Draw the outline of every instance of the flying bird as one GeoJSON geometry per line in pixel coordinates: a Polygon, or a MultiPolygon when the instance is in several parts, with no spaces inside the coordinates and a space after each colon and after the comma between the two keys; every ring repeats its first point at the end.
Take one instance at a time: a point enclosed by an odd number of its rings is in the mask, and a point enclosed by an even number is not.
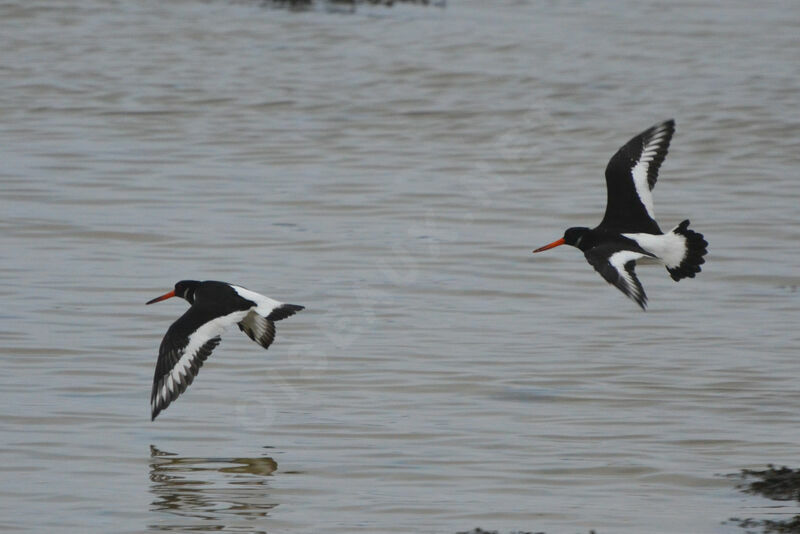
{"type": "Polygon", "coordinates": [[[673,280],[678,281],[686,277],[693,278],[701,270],[708,244],[703,235],[688,228],[690,221],[686,219],[665,235],[655,220],[652,192],[657,180],[658,171],[666,156],[675,127],[673,119],[655,125],[634,137],[618,150],[610,160],[605,171],[607,190],[607,205],[604,218],[596,228],[576,227],[567,229],[562,238],[533,251],[537,253],[565,244],[580,248],[588,262],[608,281],[637,303],[642,309],[646,309],[647,296],[634,270],[637,260],[644,258],[654,259],[663,263],[673,280]]]}
{"type": "Polygon", "coordinates": [[[147,302],[148,305],[174,297],[181,297],[190,303],[190,308],[170,326],[161,343],[153,381],[151,397],[151,421],[180,396],[193,381],[205,361],[221,340],[221,334],[229,327],[235,324],[253,340],[267,349],[275,338],[275,322],[286,318],[305,308],[303,306],[282,303],[239,286],[217,281],[205,281],[183,280],[176,283],[173,290],[147,302]]]}

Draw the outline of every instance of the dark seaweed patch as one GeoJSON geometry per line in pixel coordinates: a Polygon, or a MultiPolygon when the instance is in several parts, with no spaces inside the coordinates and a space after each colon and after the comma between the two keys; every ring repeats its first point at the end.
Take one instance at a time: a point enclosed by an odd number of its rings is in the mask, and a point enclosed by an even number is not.
{"type": "MultiPolygon", "coordinates": [[[[800,470],[791,469],[785,466],[778,468],[771,464],[764,470],[752,470],[744,469],[736,476],[745,481],[737,487],[747,493],[761,496],[778,501],[793,501],[800,502],[800,470]]],[[[781,534],[800,534],[800,514],[784,520],[778,520],[747,518],[731,518],[731,521],[746,529],[748,533],[781,534]]]]}

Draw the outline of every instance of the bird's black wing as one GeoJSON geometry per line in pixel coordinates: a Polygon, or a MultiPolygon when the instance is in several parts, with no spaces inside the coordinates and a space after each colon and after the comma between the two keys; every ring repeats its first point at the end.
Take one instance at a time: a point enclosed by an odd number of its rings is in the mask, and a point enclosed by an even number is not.
{"type": "Polygon", "coordinates": [[[304,309],[303,306],[291,304],[280,304],[271,310],[269,314],[265,317],[259,314],[254,311],[250,311],[244,319],[238,323],[239,328],[249,336],[254,341],[260,344],[263,348],[267,349],[274,340],[275,334],[275,322],[287,318],[304,309]]]}
{"type": "Polygon", "coordinates": [[[157,415],[186,390],[198,373],[200,368],[213,350],[221,341],[220,334],[233,322],[227,317],[213,318],[208,311],[193,305],[187,312],[171,325],[161,343],[155,370],[151,398],[151,417],[153,421],[157,415]]]}
{"type": "Polygon", "coordinates": [[[674,120],[667,120],[648,129],[634,137],[618,150],[610,160],[605,171],[607,188],[607,205],[604,219],[599,226],[622,233],[642,232],[660,234],[661,230],[655,220],[652,191],[656,183],[659,169],[667,154],[670,141],[675,129],[674,120]]]}
{"type": "Polygon", "coordinates": [[[275,327],[274,322],[264,317],[253,311],[251,311],[243,320],[238,323],[239,328],[248,335],[251,339],[259,344],[266,350],[274,340],[275,334],[275,327]]]}
{"type": "Polygon", "coordinates": [[[636,302],[642,309],[646,309],[647,297],[641,284],[634,271],[636,260],[649,255],[648,254],[631,250],[622,249],[615,245],[601,245],[590,249],[584,253],[587,260],[604,279],[615,286],[627,296],[636,302]]]}

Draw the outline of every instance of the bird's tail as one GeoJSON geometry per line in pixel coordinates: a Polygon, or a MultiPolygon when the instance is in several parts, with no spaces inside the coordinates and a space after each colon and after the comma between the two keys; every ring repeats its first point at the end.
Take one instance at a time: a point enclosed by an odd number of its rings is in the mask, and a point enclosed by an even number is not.
{"type": "Polygon", "coordinates": [[[704,256],[707,252],[707,242],[701,234],[689,229],[690,220],[685,220],[670,232],[685,238],[685,252],[682,260],[678,266],[673,268],[667,267],[669,273],[673,280],[678,281],[686,277],[693,278],[697,273],[701,271],[701,266],[705,261],[704,256]]]}
{"type": "Polygon", "coordinates": [[[291,304],[281,304],[281,305],[273,309],[267,318],[268,320],[273,321],[278,321],[287,318],[304,309],[304,306],[291,304]]]}

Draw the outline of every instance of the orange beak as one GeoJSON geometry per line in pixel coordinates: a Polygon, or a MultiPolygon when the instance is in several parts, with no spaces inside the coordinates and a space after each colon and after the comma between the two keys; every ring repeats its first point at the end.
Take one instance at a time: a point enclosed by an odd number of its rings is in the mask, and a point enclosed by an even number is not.
{"type": "Polygon", "coordinates": [[[165,300],[169,298],[174,297],[176,296],[174,290],[155,298],[147,302],[146,305],[147,305],[165,300]]]}
{"type": "Polygon", "coordinates": [[[551,249],[552,248],[565,244],[565,242],[564,238],[562,238],[549,244],[539,248],[533,251],[533,253],[536,253],[551,249]]]}

